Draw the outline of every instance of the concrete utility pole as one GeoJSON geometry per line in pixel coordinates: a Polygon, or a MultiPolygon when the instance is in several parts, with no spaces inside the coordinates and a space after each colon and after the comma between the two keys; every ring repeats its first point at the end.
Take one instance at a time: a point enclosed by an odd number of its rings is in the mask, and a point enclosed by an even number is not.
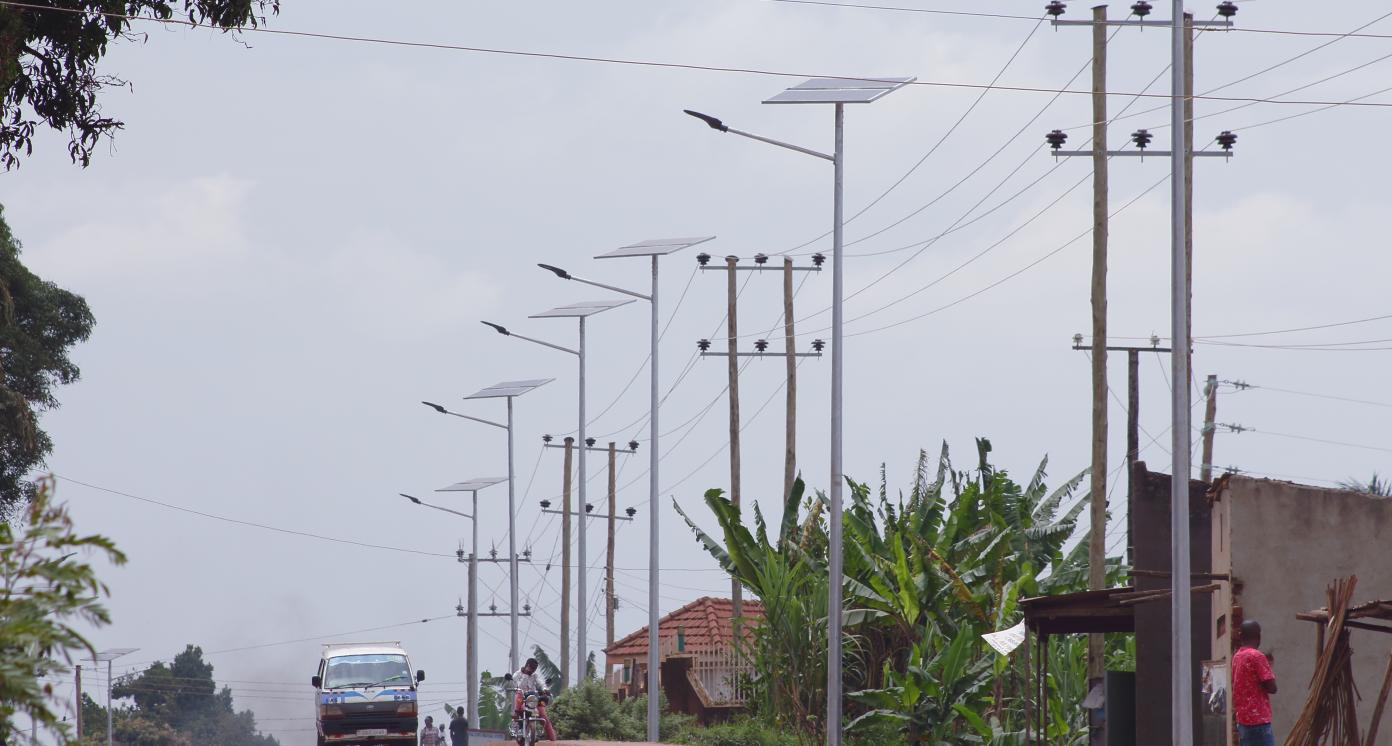
{"type": "MultiPolygon", "coordinates": [[[[1106,82],[1107,78],[1107,7],[1101,4],[1093,9],[1092,107],[1093,129],[1093,204],[1094,216],[1091,291],[1092,339],[1092,454],[1090,482],[1089,589],[1098,591],[1105,587],[1105,544],[1107,516],[1107,436],[1108,432],[1107,331],[1107,297],[1106,290],[1109,225],[1106,82]]],[[[1096,686],[1103,676],[1105,665],[1104,635],[1093,634],[1088,637],[1088,687],[1096,686]]],[[[1100,742],[1101,729],[1093,728],[1091,741],[1100,742]]]]}
{"type": "Polygon", "coordinates": [[[616,450],[614,442],[608,442],[608,506],[606,564],[606,649],[613,645],[615,638],[615,598],[614,575],[616,512],[616,450]]]}
{"type": "Polygon", "coordinates": [[[562,581],[561,632],[560,639],[561,653],[560,674],[562,691],[569,681],[570,637],[571,572],[572,498],[572,470],[574,443],[574,438],[569,436],[564,439],[564,468],[562,510],[562,564],[563,568],[562,581]]]}
{"type": "MultiPolygon", "coordinates": [[[[728,360],[728,374],[729,424],[730,436],[729,447],[731,478],[730,483],[730,499],[737,511],[741,504],[740,481],[740,425],[738,380],[739,362],[736,355],[729,355],[728,360]]],[[[727,270],[727,315],[728,349],[733,352],[737,349],[738,339],[737,308],[737,278],[738,256],[726,256],[727,270]]],[[[742,611],[742,587],[738,580],[732,578],[731,587],[734,627],[737,632],[742,611]]]]}
{"type": "Polygon", "coordinates": [[[786,400],[785,409],[786,419],[785,446],[784,495],[785,501],[792,490],[796,475],[796,425],[797,375],[798,360],[795,354],[793,267],[792,257],[785,257],[783,268],[784,319],[786,376],[786,400]]]}
{"type": "Polygon", "coordinates": [[[1204,424],[1202,430],[1202,458],[1200,466],[1200,480],[1207,483],[1212,481],[1213,459],[1218,384],[1217,375],[1208,375],[1205,389],[1206,405],[1204,424]]]}
{"type": "MultiPolygon", "coordinates": [[[[1194,167],[1194,18],[1192,13],[1184,13],[1185,96],[1184,101],[1185,139],[1185,195],[1184,199],[1186,279],[1188,298],[1186,305],[1186,334],[1192,337],[1193,299],[1193,204],[1194,190],[1193,179],[1194,167]]],[[[1192,377],[1193,368],[1192,363],[1193,351],[1192,344],[1187,349],[1188,368],[1192,377]]]]}
{"type": "MultiPolygon", "coordinates": [[[[1145,26],[1169,28],[1171,45],[1171,118],[1172,148],[1168,151],[1147,150],[1153,136],[1143,128],[1132,135],[1137,151],[1109,151],[1107,156],[1169,156],[1171,164],[1171,335],[1174,345],[1171,352],[1172,380],[1172,467],[1171,494],[1172,566],[1171,645],[1172,657],[1172,737],[1176,746],[1192,746],[1194,737],[1192,636],[1188,483],[1191,471],[1190,454],[1190,301],[1191,269],[1189,224],[1192,159],[1198,155],[1229,158],[1238,137],[1228,130],[1216,137],[1222,152],[1196,153],[1192,146],[1192,33],[1195,26],[1230,28],[1239,6],[1231,0],[1223,0],[1217,7],[1222,20],[1197,22],[1184,13],[1183,0],[1173,1],[1170,21],[1149,21],[1150,3],[1137,3],[1132,9],[1136,19],[1071,21],[1058,18],[1066,11],[1066,3],[1055,0],[1045,8],[1056,26],[1145,26]]],[[[1057,156],[1096,155],[1090,151],[1060,152],[1068,134],[1056,129],[1045,137],[1057,156]]]]}

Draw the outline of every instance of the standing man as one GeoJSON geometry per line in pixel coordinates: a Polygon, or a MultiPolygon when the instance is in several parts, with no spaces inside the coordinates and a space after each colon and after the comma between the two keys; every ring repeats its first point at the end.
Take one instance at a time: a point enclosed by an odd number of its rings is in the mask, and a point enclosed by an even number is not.
{"type": "Polygon", "coordinates": [[[1232,658],[1232,699],[1239,737],[1239,746],[1276,746],[1271,724],[1272,716],[1269,695],[1277,693],[1277,684],[1270,665],[1272,656],[1260,652],[1261,636],[1261,626],[1256,620],[1245,620],[1240,627],[1239,648],[1232,658]]]}
{"type": "Polygon", "coordinates": [[[424,728],[419,737],[419,746],[445,746],[442,741],[439,732],[434,725],[432,716],[426,716],[424,724],[424,728]]]}
{"type": "Polygon", "coordinates": [[[468,725],[468,721],[465,716],[465,711],[462,706],[456,709],[454,716],[451,720],[449,727],[451,746],[467,746],[469,740],[468,725]]]}

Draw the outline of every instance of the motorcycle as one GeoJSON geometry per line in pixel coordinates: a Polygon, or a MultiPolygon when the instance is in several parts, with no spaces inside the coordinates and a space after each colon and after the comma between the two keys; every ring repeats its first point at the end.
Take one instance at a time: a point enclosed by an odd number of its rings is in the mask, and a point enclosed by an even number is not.
{"type": "Polygon", "coordinates": [[[510,737],[514,739],[519,746],[533,746],[542,741],[545,732],[542,718],[539,711],[539,705],[549,703],[550,699],[548,694],[537,692],[530,692],[523,695],[523,704],[521,714],[513,719],[510,737]]]}

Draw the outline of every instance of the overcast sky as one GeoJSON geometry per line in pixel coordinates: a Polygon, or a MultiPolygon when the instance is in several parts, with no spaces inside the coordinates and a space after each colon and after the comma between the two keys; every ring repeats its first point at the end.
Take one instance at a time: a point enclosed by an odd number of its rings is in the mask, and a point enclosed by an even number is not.
{"type": "MultiPolygon", "coordinates": [[[[371,544],[452,555],[468,524],[400,500],[469,477],[506,474],[505,440],[494,429],[430,413],[418,400],[441,401],[481,417],[503,418],[502,402],[461,402],[461,396],[504,379],[554,377],[556,381],[517,401],[518,539],[537,559],[519,578],[537,614],[522,625],[524,642],[558,654],[558,522],[535,504],[560,492],[562,462],[539,438],[575,429],[576,372],[572,357],[491,333],[480,318],[567,346],[575,344],[574,322],[525,318],[557,304],[608,297],[536,269],[544,261],[617,285],[645,288],[644,260],[592,262],[591,256],[643,238],[712,235],[712,255],[827,251],[831,168],[812,158],[715,133],[680,113],[690,107],[720,116],[733,126],[824,150],[833,147],[831,109],[759,105],[796,78],[616,65],[254,34],[242,38],[141,24],[147,42],[115,44],[103,68],[132,82],[102,100],[128,126],[84,171],[68,162],[62,137],[45,133],[22,169],[0,176],[0,201],[34,271],[88,298],[98,321],[91,341],[74,350],[84,376],[43,420],[57,446],[48,466],[63,478],[219,516],[371,544]]],[[[846,472],[872,482],[885,463],[892,488],[908,484],[917,452],[949,442],[963,468],[973,464],[973,437],[992,438],[995,462],[1023,478],[1047,455],[1055,484],[1088,465],[1089,363],[1069,338],[1089,329],[1089,160],[1053,163],[1042,136],[1057,127],[1085,142],[1089,97],[1029,92],[994,91],[899,187],[848,228],[847,319],[846,472]],[[995,212],[918,252],[919,243],[996,206],[995,212]]],[[[214,652],[305,638],[303,642],[207,655],[264,727],[289,743],[309,742],[310,677],[326,636],[442,616],[440,620],[330,639],[401,640],[427,675],[425,701],[463,701],[465,621],[452,617],[466,578],[454,559],[361,547],[230,524],[60,480],[80,528],[112,535],[131,562],[101,573],[112,589],[113,624],[92,634],[97,647],[140,647],[117,668],[171,657],[189,642],[214,652]]],[[[424,42],[819,74],[917,76],[922,81],[988,83],[1019,49],[1001,84],[1057,89],[1088,62],[1089,33],[1010,20],[738,0],[465,3],[290,0],[271,28],[424,42]]],[[[1342,107],[1263,127],[1252,126],[1317,107],[1199,101],[1199,141],[1231,128],[1239,133],[1238,158],[1196,165],[1195,334],[1205,337],[1314,326],[1387,314],[1386,187],[1386,109],[1342,107]]],[[[663,260],[664,312],[683,299],[661,348],[664,387],[687,371],[663,410],[661,610],[730,589],[670,506],[673,497],[709,528],[702,492],[729,484],[724,361],[692,359],[697,338],[723,335],[724,276],[697,273],[693,250],[663,260]]],[[[1392,467],[1385,405],[1223,387],[1217,420],[1257,430],[1217,436],[1217,464],[1319,484],[1392,467]]],[[[604,441],[643,440],[637,457],[621,457],[619,505],[640,511],[618,534],[619,636],[646,623],[647,373],[647,307],[634,303],[590,322],[590,432],[604,441]]],[[[1339,102],[1386,88],[1388,40],[1348,39],[1246,80],[1331,39],[1238,32],[1201,35],[1196,47],[1199,91],[1242,80],[1216,95],[1265,98],[1374,62],[1289,98],[1339,102]]],[[[1293,391],[1382,403],[1391,371],[1386,321],[1222,341],[1285,346],[1380,340],[1371,352],[1198,345],[1194,373],[1293,391]]],[[[1112,209],[1131,203],[1111,224],[1110,325],[1128,343],[1169,332],[1168,194],[1165,158],[1113,162],[1112,209]]],[[[912,86],[847,114],[847,207],[855,214],[923,159],[980,94],[976,89],[912,86]]],[[[782,361],[751,361],[742,380],[744,494],[775,514],[782,476],[782,361]]],[[[799,377],[800,463],[813,487],[827,486],[829,360],[807,359],[799,377]]],[[[1315,19],[1307,2],[1245,3],[1238,23],[1249,28],[1348,32],[1386,12],[1384,3],[1353,0],[1315,19]]],[[[1125,30],[1112,45],[1110,90],[1167,92],[1167,35],[1125,30]]],[[[1144,355],[1141,370],[1144,459],[1168,470],[1168,360],[1144,355]]],[[[780,280],[750,276],[739,305],[742,334],[761,335],[779,319],[780,280]]],[[[827,333],[830,273],[808,276],[797,297],[801,348],[827,333]]],[[[1042,1],[903,0],[902,5],[1035,16],[1042,1]]],[[[1112,359],[1112,468],[1124,458],[1125,357],[1112,359]]],[[[483,542],[506,546],[506,486],[481,493],[483,542]]],[[[604,526],[590,533],[591,649],[604,644],[599,600],[604,526]]],[[[506,668],[507,621],[481,620],[482,669],[506,668]]],[[[1168,148],[1168,112],[1154,111],[1112,125],[1114,147],[1143,126],[1168,148]]],[[[482,568],[483,603],[508,604],[504,568],[482,568]]],[[[1111,111],[1142,112],[1165,101],[1114,95],[1111,111]]],[[[603,497],[603,462],[590,460],[592,502],[603,497]]],[[[1121,548],[1119,509],[1108,544],[1121,548]]]]}

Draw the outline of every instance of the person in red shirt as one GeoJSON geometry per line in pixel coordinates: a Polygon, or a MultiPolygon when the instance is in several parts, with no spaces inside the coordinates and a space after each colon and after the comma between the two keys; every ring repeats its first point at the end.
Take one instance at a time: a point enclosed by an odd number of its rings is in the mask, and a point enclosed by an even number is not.
{"type": "Polygon", "coordinates": [[[1277,693],[1277,684],[1270,665],[1270,656],[1260,651],[1261,637],[1261,626],[1256,620],[1245,620],[1240,627],[1239,648],[1232,657],[1232,699],[1239,738],[1239,746],[1276,746],[1271,724],[1272,717],[1269,695],[1277,693]]]}

